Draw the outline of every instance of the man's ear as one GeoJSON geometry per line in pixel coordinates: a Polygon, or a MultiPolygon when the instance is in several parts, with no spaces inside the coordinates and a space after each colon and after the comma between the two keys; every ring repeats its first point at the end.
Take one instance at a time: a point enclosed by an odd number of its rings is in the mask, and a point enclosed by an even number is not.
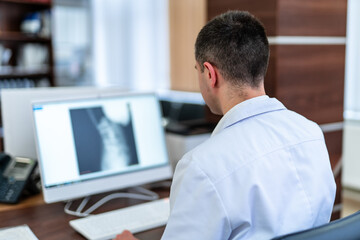
{"type": "Polygon", "coordinates": [[[207,76],[210,81],[211,87],[215,87],[217,83],[217,73],[214,66],[210,63],[208,62],[204,62],[204,64],[202,65],[204,65],[207,76]]]}

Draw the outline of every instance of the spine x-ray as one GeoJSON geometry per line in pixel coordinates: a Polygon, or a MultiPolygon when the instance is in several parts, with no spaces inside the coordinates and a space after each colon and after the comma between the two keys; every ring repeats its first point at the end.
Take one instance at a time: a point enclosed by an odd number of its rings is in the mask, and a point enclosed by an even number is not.
{"type": "Polygon", "coordinates": [[[138,164],[138,159],[136,153],[135,143],[131,113],[131,108],[129,103],[123,103],[121,104],[77,109],[71,109],[70,113],[77,156],[80,174],[84,174],[101,171],[112,170],[120,170],[131,165],[138,164]]]}

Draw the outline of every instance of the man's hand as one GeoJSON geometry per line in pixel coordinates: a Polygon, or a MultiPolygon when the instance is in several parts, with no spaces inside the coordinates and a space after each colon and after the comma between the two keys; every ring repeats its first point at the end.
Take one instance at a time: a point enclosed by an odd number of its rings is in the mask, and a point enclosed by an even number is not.
{"type": "Polygon", "coordinates": [[[135,238],[131,232],[127,230],[124,230],[121,234],[117,235],[115,239],[113,240],[140,240],[136,238],[135,238]]]}

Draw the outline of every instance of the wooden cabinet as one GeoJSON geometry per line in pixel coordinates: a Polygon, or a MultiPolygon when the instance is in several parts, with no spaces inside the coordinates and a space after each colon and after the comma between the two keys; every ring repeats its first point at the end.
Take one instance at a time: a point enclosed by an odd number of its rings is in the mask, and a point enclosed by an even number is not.
{"type": "Polygon", "coordinates": [[[346,32],[346,23],[347,1],[343,0],[262,0],[255,1],[251,0],[207,0],[207,6],[208,20],[228,10],[241,10],[248,11],[257,17],[264,24],[268,36],[345,36],[346,32]]]}
{"type": "Polygon", "coordinates": [[[170,36],[170,69],[171,89],[183,91],[199,91],[197,76],[197,73],[195,69],[194,44],[198,33],[205,24],[207,20],[206,5],[206,0],[169,0],[169,20],[170,30],[169,28],[170,36]]]}
{"type": "Polygon", "coordinates": [[[50,0],[0,0],[0,88],[27,87],[35,87],[39,85],[45,85],[54,86],[53,65],[53,57],[51,33],[50,12],[52,4],[50,0]]]}

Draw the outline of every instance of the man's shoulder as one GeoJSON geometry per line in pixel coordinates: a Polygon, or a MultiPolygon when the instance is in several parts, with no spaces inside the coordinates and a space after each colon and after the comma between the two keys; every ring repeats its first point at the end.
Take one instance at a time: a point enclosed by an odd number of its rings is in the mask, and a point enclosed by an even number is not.
{"type": "Polygon", "coordinates": [[[322,136],[323,134],[321,129],[317,123],[294,111],[290,110],[286,110],[285,113],[289,123],[294,123],[290,125],[297,129],[303,129],[304,130],[315,137],[318,136],[322,136]]]}
{"type": "Polygon", "coordinates": [[[286,110],[284,111],[272,112],[271,115],[260,115],[248,120],[242,121],[225,128],[192,150],[185,154],[181,160],[183,167],[194,166],[215,179],[232,172],[236,167],[236,170],[259,157],[278,150],[283,149],[290,145],[315,140],[323,141],[323,133],[318,125],[293,111],[286,110]]]}
{"type": "Polygon", "coordinates": [[[238,144],[233,141],[229,141],[228,137],[225,137],[222,134],[213,136],[184,155],[182,159],[178,162],[183,170],[187,169],[192,171],[199,171],[199,174],[205,174],[211,181],[216,182],[220,178],[228,174],[235,168],[237,168],[240,162],[244,161],[251,158],[250,154],[246,154],[246,152],[249,148],[241,150],[236,145],[238,144]]]}

